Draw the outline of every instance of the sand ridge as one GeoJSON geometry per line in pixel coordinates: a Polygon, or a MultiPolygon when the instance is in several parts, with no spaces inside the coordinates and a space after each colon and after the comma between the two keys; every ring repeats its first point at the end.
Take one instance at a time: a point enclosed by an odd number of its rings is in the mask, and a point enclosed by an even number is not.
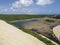
{"type": "Polygon", "coordinates": [[[0,45],[47,45],[45,44],[44,43],[33,36],[24,32],[17,28],[9,24],[8,24],[4,21],[0,20],[0,45]]]}
{"type": "Polygon", "coordinates": [[[60,25],[59,25],[55,27],[54,26],[53,31],[54,33],[60,42],[60,25]]]}

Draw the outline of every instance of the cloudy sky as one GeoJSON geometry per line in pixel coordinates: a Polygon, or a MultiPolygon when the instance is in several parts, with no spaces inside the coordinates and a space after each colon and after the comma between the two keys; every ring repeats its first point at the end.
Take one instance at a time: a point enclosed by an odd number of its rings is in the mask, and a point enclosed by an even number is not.
{"type": "Polygon", "coordinates": [[[60,0],[0,0],[0,14],[60,14],[60,0]]]}

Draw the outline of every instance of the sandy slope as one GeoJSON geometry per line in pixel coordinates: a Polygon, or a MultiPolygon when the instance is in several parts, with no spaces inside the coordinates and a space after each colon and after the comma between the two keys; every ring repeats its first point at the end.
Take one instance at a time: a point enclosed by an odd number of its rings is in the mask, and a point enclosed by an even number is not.
{"type": "Polygon", "coordinates": [[[54,26],[53,31],[54,33],[60,42],[60,25],[59,25],[55,27],[54,26]]]}
{"type": "Polygon", "coordinates": [[[45,44],[36,38],[31,35],[24,32],[9,24],[8,24],[5,22],[1,20],[0,21],[0,45],[45,45],[45,44]]]}

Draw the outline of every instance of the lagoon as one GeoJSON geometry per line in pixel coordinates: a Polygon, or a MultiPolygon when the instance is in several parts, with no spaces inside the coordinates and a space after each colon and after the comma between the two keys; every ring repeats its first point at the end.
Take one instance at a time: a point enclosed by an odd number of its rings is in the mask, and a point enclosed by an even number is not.
{"type": "Polygon", "coordinates": [[[37,19],[30,19],[30,20],[18,21],[10,23],[16,26],[25,26],[23,25],[29,24],[33,22],[40,21],[37,19]]]}

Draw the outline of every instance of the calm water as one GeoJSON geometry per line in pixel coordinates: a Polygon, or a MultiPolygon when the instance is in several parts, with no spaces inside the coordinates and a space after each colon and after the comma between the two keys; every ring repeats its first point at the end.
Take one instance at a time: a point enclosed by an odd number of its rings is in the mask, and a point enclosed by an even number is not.
{"type": "Polygon", "coordinates": [[[23,25],[27,24],[38,21],[40,20],[35,19],[29,20],[17,22],[10,23],[16,26],[25,26],[23,25]]]}

